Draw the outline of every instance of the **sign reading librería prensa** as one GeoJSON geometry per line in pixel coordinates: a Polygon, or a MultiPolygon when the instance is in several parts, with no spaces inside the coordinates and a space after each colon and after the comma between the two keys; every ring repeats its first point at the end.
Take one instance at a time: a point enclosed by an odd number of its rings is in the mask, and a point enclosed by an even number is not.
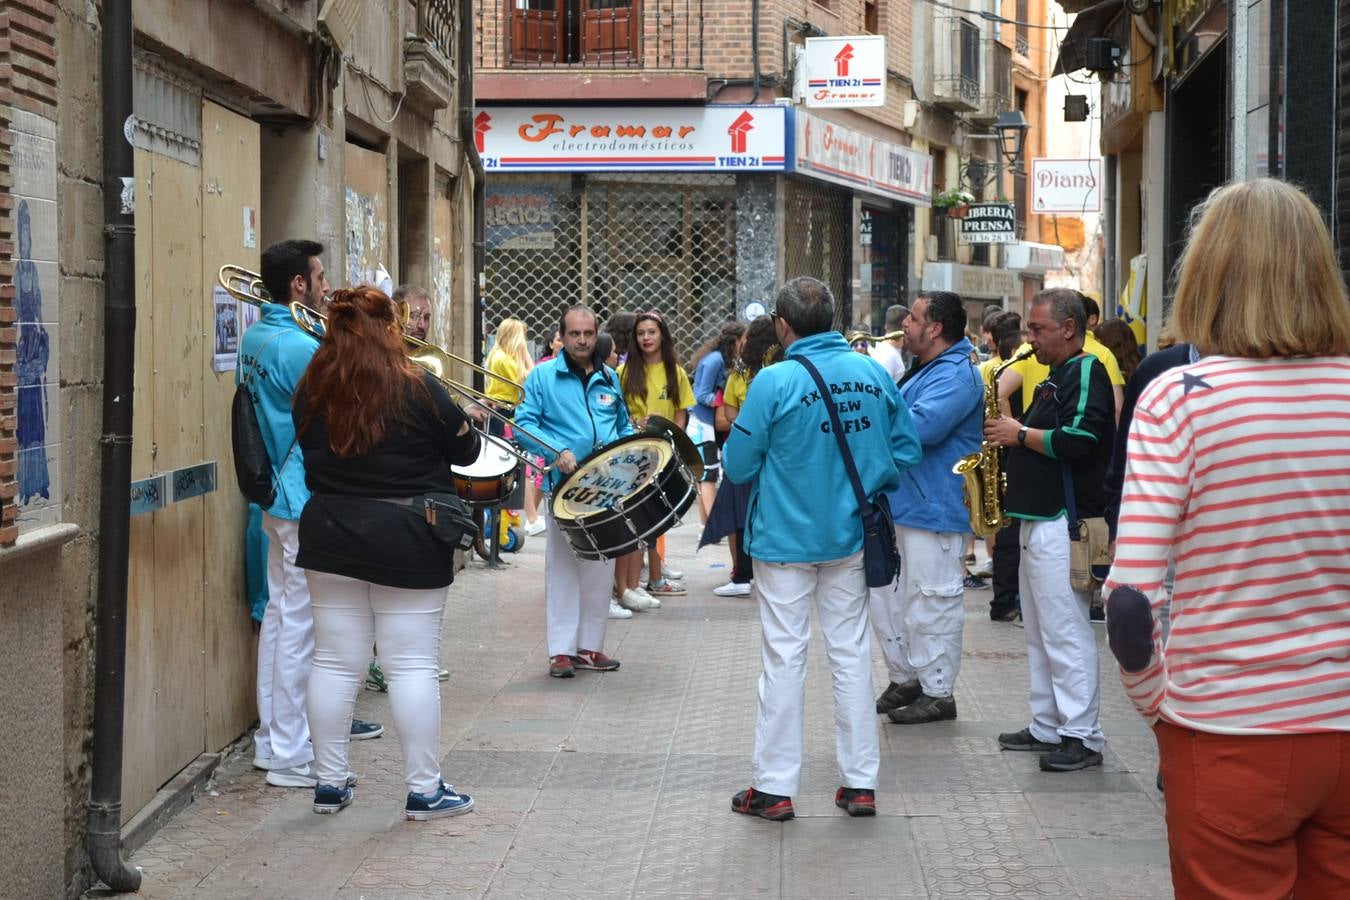
{"type": "Polygon", "coordinates": [[[885,37],[877,35],[806,38],[803,58],[806,76],[805,106],[810,107],[876,107],[885,105],[886,67],[885,37]]]}
{"type": "Polygon", "coordinates": [[[1016,242],[1016,222],[1014,205],[1010,203],[974,203],[969,206],[964,218],[960,220],[960,244],[1010,244],[1016,242]]]}
{"type": "Polygon", "coordinates": [[[501,171],[765,170],[780,171],[786,168],[786,126],[783,106],[625,107],[564,107],[524,106],[479,108],[474,117],[474,139],[486,169],[501,171]]]}

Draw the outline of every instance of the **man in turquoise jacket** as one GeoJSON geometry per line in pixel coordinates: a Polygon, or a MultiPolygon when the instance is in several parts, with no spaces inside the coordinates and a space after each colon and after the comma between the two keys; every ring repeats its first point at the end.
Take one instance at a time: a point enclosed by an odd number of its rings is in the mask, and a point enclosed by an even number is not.
{"type": "Polygon", "coordinates": [[[291,398],[319,343],[295,323],[286,303],[295,299],[317,309],[329,286],[321,259],[323,244],[306,240],[286,240],[266,248],[261,259],[261,276],[270,295],[283,301],[263,304],[261,319],[246,331],[240,344],[236,381],[249,390],[272,466],[276,500],[261,516],[268,542],[267,567],[268,602],[260,630],[258,647],[257,698],[260,725],[255,735],[255,766],[268,770],[267,782],[276,786],[313,787],[316,783],[306,709],[306,693],[314,648],[312,608],[305,572],[294,565],[298,544],[298,520],[309,495],[291,412],[291,398]]]}
{"type": "Polygon", "coordinates": [[[967,315],[960,297],[951,291],[920,293],[904,323],[907,345],[917,363],[900,383],[900,394],[911,415],[922,445],[923,460],[903,475],[899,486],[890,496],[902,566],[897,585],[870,591],[870,615],[889,670],[890,684],[877,701],[876,710],[902,725],[956,718],[954,684],[960,667],[963,621],[964,546],[971,527],[962,492],[963,480],[951,471],[957,460],[980,449],[984,390],[980,373],[972,361],[973,347],[965,337],[967,315]]]}
{"type": "MultiPolygon", "coordinates": [[[[544,489],[550,494],[578,463],[596,449],[634,432],[616,374],[595,356],[598,328],[595,313],[585,306],[573,306],[564,313],[561,323],[563,350],[551,361],[537,366],[526,376],[522,401],[516,406],[517,439],[528,451],[558,465],[547,473],[544,489]],[[550,445],[549,449],[530,438],[534,434],[550,445]]],[[[619,668],[619,661],[603,654],[614,568],[614,560],[590,561],[578,559],[553,519],[550,504],[546,504],[548,523],[546,543],[546,612],[550,676],[572,678],[576,668],[609,672],[619,668]]]]}
{"type": "Polygon", "coordinates": [[[874,815],[879,762],[879,729],[874,715],[860,512],[825,403],[834,403],[865,494],[869,497],[898,486],[901,474],[920,460],[920,445],[910,418],[887,371],[870,358],[854,353],[841,335],[831,330],[835,304],[827,286],[811,277],[789,281],[775,298],[775,328],[789,359],[762,370],[753,382],[723,450],[724,473],[733,481],[752,484],[745,531],[748,549],[756,564],[756,590],[762,626],[762,657],[752,787],[733,797],[734,811],[774,820],[793,818],[792,798],[799,786],[802,754],[805,662],[810,630],[810,601],[815,597],[834,684],[840,783],[834,801],[851,815],[874,815]],[[823,398],[805,367],[795,360],[809,357],[830,389],[823,398]]]}

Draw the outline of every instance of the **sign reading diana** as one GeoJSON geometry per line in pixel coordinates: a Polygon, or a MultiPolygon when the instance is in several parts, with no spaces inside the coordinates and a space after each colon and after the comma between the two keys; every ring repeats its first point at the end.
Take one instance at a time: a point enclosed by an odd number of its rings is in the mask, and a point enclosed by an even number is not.
{"type": "Polygon", "coordinates": [[[1014,205],[1010,203],[973,203],[968,206],[968,210],[964,218],[960,220],[960,244],[1010,244],[1016,242],[1016,225],[1014,205]]]}
{"type": "Polygon", "coordinates": [[[783,106],[647,107],[484,107],[474,115],[474,141],[488,171],[778,170],[786,169],[786,115],[783,106]]]}
{"type": "Polygon", "coordinates": [[[799,110],[795,112],[794,172],[901,200],[915,206],[930,207],[932,190],[932,156],[878,139],[799,110]]]}
{"type": "Polygon", "coordinates": [[[805,103],[807,107],[876,107],[885,105],[886,67],[885,37],[877,35],[806,38],[803,58],[806,84],[805,103]]]}
{"type": "Polygon", "coordinates": [[[1066,213],[1080,215],[1091,212],[1099,212],[1101,207],[1100,181],[1100,159],[1060,159],[1038,158],[1031,161],[1031,211],[1036,214],[1053,213],[1066,213]]]}

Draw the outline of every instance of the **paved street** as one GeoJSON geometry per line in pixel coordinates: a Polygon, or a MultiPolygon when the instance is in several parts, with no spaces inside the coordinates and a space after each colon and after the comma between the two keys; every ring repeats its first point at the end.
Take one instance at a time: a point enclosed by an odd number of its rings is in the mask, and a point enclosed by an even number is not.
{"type": "MultiPolygon", "coordinates": [[[[1127,703],[1103,645],[1103,725],[1109,740],[1103,768],[1068,774],[1041,774],[1034,755],[999,752],[994,735],[1025,726],[1027,676],[1021,627],[987,621],[988,591],[968,591],[965,655],[958,687],[959,721],[918,727],[884,726],[877,819],[850,819],[831,802],[837,785],[829,679],[817,633],[808,667],[807,754],[795,821],[777,824],[732,814],[729,797],[748,784],[760,647],[754,602],[716,598],[710,589],[727,578],[725,546],[694,552],[698,526],[686,523],[669,536],[671,566],[686,572],[690,597],[667,600],[663,609],[610,623],[607,651],[624,663],[616,674],[582,673],[570,681],[546,677],[541,538],[495,573],[473,563],[451,589],[442,656],[452,678],[443,689],[443,774],[477,801],[472,814],[425,823],[405,822],[399,748],[384,695],[362,691],[356,714],[386,724],[386,737],[352,745],[352,764],[360,776],[354,806],[333,817],[311,813],[312,791],[268,787],[242,751],[224,762],[207,794],[168,824],[130,860],[144,869],[143,897],[401,898],[406,897],[939,897],[1171,898],[1161,797],[1153,787],[1156,759],[1152,737],[1127,703]]],[[[876,686],[887,683],[876,652],[876,686]]]]}

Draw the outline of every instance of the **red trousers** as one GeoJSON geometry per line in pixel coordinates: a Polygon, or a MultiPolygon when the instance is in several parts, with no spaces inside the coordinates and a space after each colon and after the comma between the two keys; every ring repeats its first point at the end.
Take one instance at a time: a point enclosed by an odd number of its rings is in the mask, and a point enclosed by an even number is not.
{"type": "Polygon", "coordinates": [[[1200,732],[1161,721],[1155,727],[1164,779],[1167,823],[1173,884],[1178,900],[1204,899],[1247,900],[1350,898],[1350,732],[1265,736],[1235,736],[1200,732]]]}

